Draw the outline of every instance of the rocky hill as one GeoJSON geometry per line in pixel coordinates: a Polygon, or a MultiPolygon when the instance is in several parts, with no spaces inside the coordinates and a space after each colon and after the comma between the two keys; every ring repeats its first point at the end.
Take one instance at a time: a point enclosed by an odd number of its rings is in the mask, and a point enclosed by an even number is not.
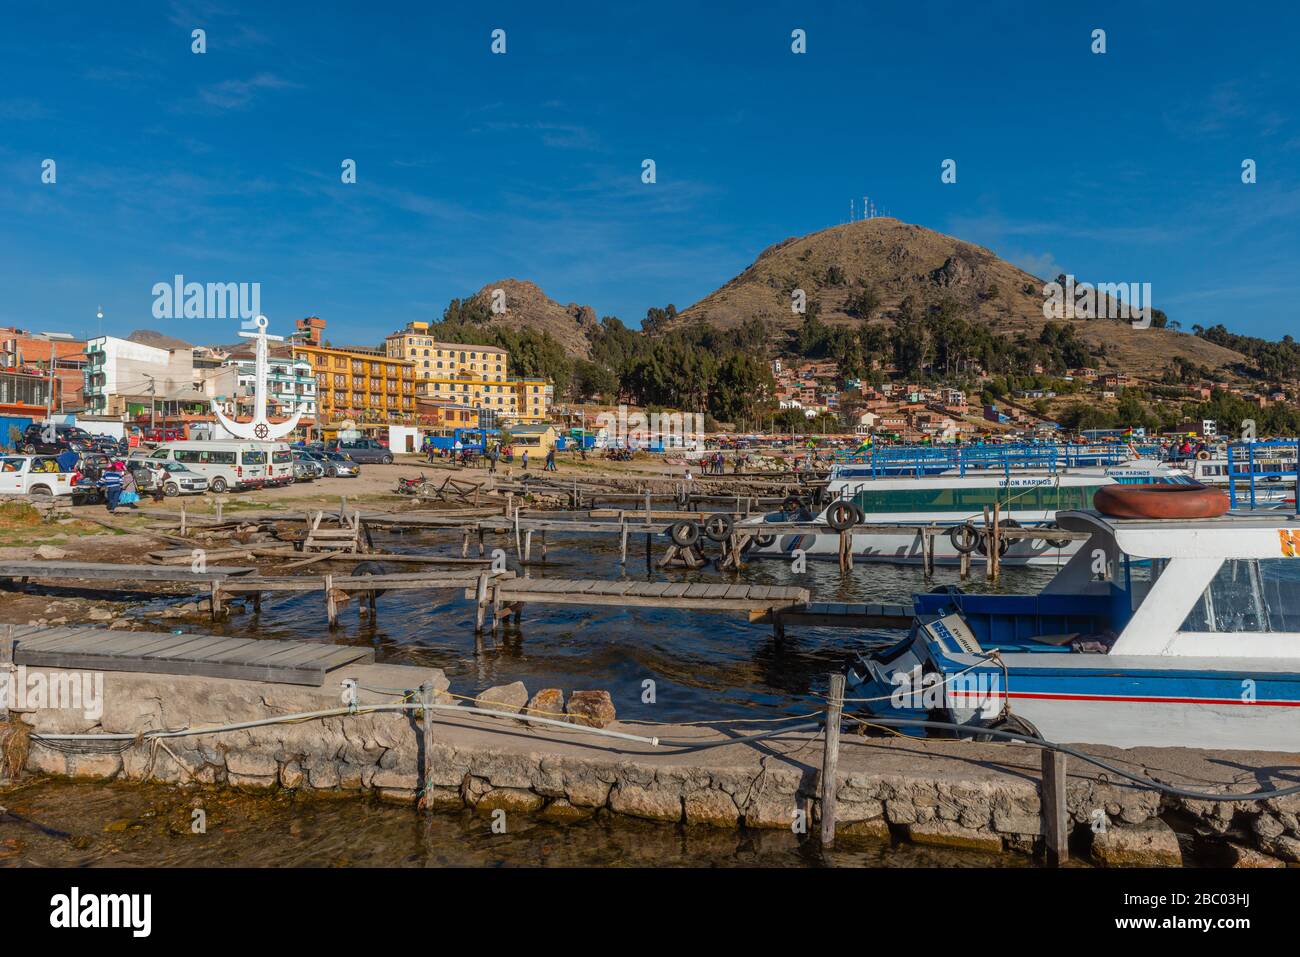
{"type": "MultiPolygon", "coordinates": [[[[982,322],[1003,334],[1025,333],[1036,337],[1043,324],[1044,281],[1001,259],[989,250],[937,232],[891,218],[873,218],[785,240],[762,251],[752,265],[717,290],[682,311],[668,328],[697,321],[729,328],[756,317],[783,331],[799,326],[803,318],[791,310],[791,291],[801,289],[820,306],[820,320],[829,324],[863,322],[864,303],[871,303],[867,322],[894,322],[905,299],[911,295],[920,304],[947,298],[958,303],[965,318],[982,322]]],[[[1122,321],[1070,319],[1085,344],[1106,346],[1107,366],[1138,375],[1160,376],[1176,355],[1213,369],[1226,369],[1245,360],[1240,354],[1185,333],[1167,329],[1137,329],[1122,321]]]]}
{"type": "Polygon", "coordinates": [[[528,328],[548,333],[563,346],[571,357],[588,358],[590,351],[589,333],[598,323],[597,315],[591,307],[574,303],[563,305],[550,298],[533,281],[505,279],[497,282],[487,284],[470,298],[477,303],[484,304],[490,311],[496,289],[504,294],[504,312],[500,314],[493,313],[485,324],[489,328],[500,325],[516,328],[528,328]]]}

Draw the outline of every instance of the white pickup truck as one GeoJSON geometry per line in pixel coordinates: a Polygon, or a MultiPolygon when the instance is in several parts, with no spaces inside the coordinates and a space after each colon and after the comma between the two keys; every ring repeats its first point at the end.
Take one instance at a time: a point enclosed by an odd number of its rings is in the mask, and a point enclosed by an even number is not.
{"type": "Polygon", "coordinates": [[[73,492],[73,473],[59,471],[54,458],[48,456],[30,455],[0,456],[0,496],[19,495],[48,498],[58,496],[71,496],[73,492]]]}

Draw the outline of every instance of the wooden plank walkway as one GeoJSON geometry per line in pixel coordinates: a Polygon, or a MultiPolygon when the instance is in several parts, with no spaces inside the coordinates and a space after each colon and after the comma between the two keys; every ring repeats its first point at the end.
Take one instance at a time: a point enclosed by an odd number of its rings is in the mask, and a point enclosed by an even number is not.
{"type": "Polygon", "coordinates": [[[128,582],[139,581],[186,582],[204,582],[219,581],[256,572],[256,568],[249,566],[209,566],[199,573],[183,566],[164,566],[148,564],[127,564],[91,562],[23,560],[19,561],[0,561],[0,578],[30,578],[128,582]]]}
{"type": "MultiPolygon", "coordinates": [[[[810,596],[808,589],[800,587],[726,584],[557,579],[517,579],[494,582],[495,604],[540,603],[678,608],[693,611],[767,613],[806,606],[810,596]]],[[[480,598],[475,589],[466,589],[465,598],[480,598]]]]}
{"type": "Polygon", "coordinates": [[[14,626],[11,636],[15,642],[12,659],[17,665],[97,671],[117,671],[229,678],[287,684],[322,686],[327,672],[348,664],[374,662],[373,649],[305,641],[235,638],[204,634],[178,634],[159,632],[130,632],[87,627],[14,626]]]}
{"type": "MultiPolygon", "coordinates": [[[[801,608],[779,612],[780,622],[785,625],[799,625],[821,627],[909,629],[915,613],[911,604],[875,604],[811,602],[801,608]]],[[[774,623],[771,611],[751,615],[751,621],[758,623],[774,623]]]]}

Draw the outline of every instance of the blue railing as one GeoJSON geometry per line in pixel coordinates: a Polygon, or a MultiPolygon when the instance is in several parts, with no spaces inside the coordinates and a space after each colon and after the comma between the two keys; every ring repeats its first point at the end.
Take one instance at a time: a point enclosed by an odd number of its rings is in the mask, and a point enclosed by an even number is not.
{"type": "MultiPolygon", "coordinates": [[[[1119,465],[1133,458],[1130,447],[1111,444],[1009,444],[946,446],[914,445],[879,446],[862,453],[841,453],[835,458],[841,477],[858,477],[894,475],[929,475],[951,472],[964,475],[970,470],[988,471],[995,470],[1009,471],[1030,469],[1053,472],[1060,468],[1119,465]]],[[[1158,456],[1158,448],[1136,448],[1139,455],[1158,456]]]]}
{"type": "MultiPolygon", "coordinates": [[[[1300,438],[1251,442],[1230,443],[1227,448],[1227,464],[1230,504],[1233,509],[1239,507],[1239,495],[1243,497],[1247,508],[1254,509],[1263,501],[1273,504],[1277,503],[1276,493],[1279,485],[1285,486],[1285,479],[1291,479],[1291,496],[1296,496],[1300,475],[1297,471],[1297,463],[1300,459],[1300,438]],[[1239,483],[1246,487],[1238,493],[1239,483]]],[[[1296,498],[1296,507],[1300,510],[1300,498],[1296,498]]]]}

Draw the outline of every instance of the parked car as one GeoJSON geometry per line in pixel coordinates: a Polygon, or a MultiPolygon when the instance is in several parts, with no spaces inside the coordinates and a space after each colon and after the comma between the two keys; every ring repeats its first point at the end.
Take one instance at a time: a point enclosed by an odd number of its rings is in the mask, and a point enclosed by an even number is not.
{"type": "Polygon", "coordinates": [[[324,468],[319,462],[300,452],[295,452],[293,456],[293,474],[295,483],[311,482],[325,476],[324,468]]]}
{"type": "Polygon", "coordinates": [[[306,452],[323,466],[325,477],[358,477],[360,473],[360,465],[352,460],[348,455],[334,451],[326,451],[322,452],[306,452]]]}
{"type": "Polygon", "coordinates": [[[35,455],[0,456],[0,495],[23,495],[41,498],[49,498],[74,495],[73,473],[60,471],[56,460],[52,457],[35,455]]]}
{"type": "Polygon", "coordinates": [[[161,462],[165,467],[174,462],[186,465],[193,471],[208,478],[211,491],[220,494],[229,490],[261,487],[267,483],[268,444],[237,441],[181,441],[163,444],[148,455],[148,460],[161,462]]]}
{"type": "Polygon", "coordinates": [[[80,451],[91,447],[91,436],[84,429],[64,423],[47,423],[28,424],[18,443],[19,449],[29,454],[53,455],[68,449],[80,451]]]}
{"type": "Polygon", "coordinates": [[[374,439],[360,439],[343,442],[334,442],[329,447],[329,451],[345,454],[358,464],[391,464],[394,459],[390,449],[374,439]]]}
{"type": "MultiPolygon", "coordinates": [[[[207,477],[179,462],[158,463],[156,459],[151,464],[161,464],[164,470],[162,491],[165,497],[201,494],[209,490],[209,482],[207,477]]],[[[136,473],[138,486],[144,491],[153,491],[153,484],[147,473],[143,470],[136,473]]]]}
{"type": "Polygon", "coordinates": [[[259,444],[265,448],[268,454],[267,481],[267,486],[286,486],[292,484],[296,479],[295,470],[292,451],[287,443],[279,442],[264,442],[259,444]]]}

